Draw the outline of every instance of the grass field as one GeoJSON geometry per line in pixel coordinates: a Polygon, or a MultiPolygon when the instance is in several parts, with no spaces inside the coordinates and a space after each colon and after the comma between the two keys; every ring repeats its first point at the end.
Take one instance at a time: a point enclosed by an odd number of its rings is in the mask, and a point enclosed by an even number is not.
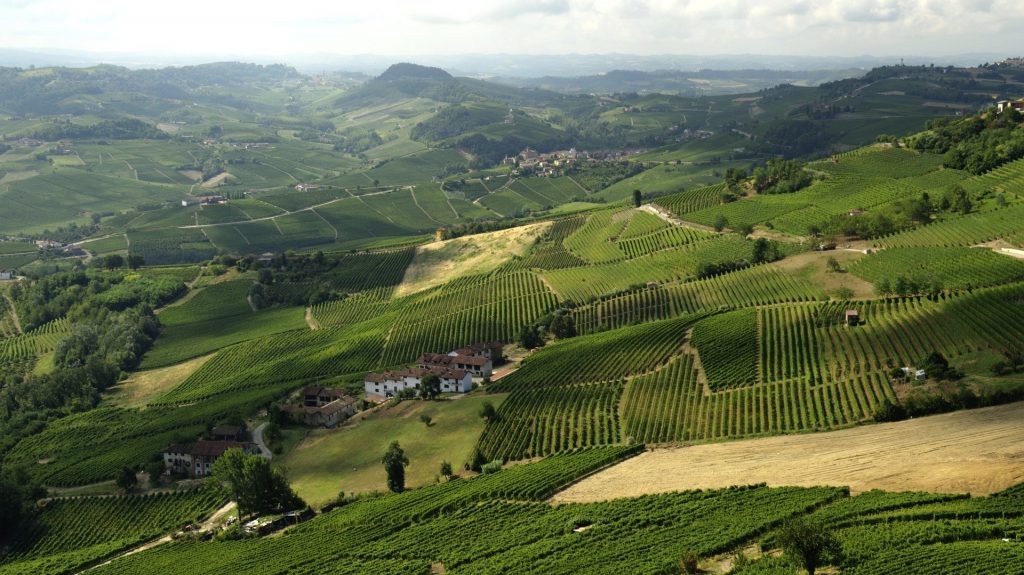
{"type": "Polygon", "coordinates": [[[400,296],[413,293],[445,283],[461,276],[483,274],[495,270],[513,257],[521,257],[539,236],[545,232],[550,224],[542,223],[433,243],[418,247],[401,283],[396,289],[395,295],[400,296]]]}
{"type": "Polygon", "coordinates": [[[386,490],[385,475],[380,459],[392,441],[399,441],[410,460],[406,473],[406,486],[415,487],[433,483],[442,461],[449,461],[459,474],[485,424],[477,415],[484,401],[491,401],[497,408],[504,399],[503,395],[474,395],[452,401],[435,402],[407,401],[373,414],[358,424],[337,429],[314,431],[281,462],[298,494],[311,504],[320,506],[333,500],[340,491],[361,493],[386,490]],[[433,421],[429,428],[419,418],[421,414],[431,415],[433,421]]]}
{"type": "Polygon", "coordinates": [[[804,434],[650,451],[582,481],[554,497],[557,502],[586,502],[680,490],[721,488],[741,482],[765,482],[771,485],[849,485],[854,493],[879,489],[895,491],[967,492],[984,496],[1024,481],[1024,462],[1017,457],[1024,434],[1024,403],[1013,404],[817,434],[804,434]]]}

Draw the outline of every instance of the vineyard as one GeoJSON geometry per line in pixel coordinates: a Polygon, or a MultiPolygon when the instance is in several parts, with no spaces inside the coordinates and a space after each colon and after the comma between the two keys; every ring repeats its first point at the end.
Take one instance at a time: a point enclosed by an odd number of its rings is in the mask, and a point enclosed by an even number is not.
{"type": "Polygon", "coordinates": [[[699,353],[705,366],[709,388],[714,391],[749,385],[757,380],[757,331],[755,310],[747,309],[718,315],[699,322],[694,327],[691,341],[699,353]]]}
{"type": "Polygon", "coordinates": [[[590,573],[662,573],[675,566],[682,554],[689,550],[705,555],[724,551],[767,531],[792,514],[802,513],[843,497],[844,490],[832,488],[767,488],[759,486],[713,491],[699,491],[617,500],[604,503],[550,506],[537,500],[548,496],[555,488],[636,451],[629,447],[614,449],[589,449],[467,480],[457,480],[400,494],[360,500],[298,527],[285,537],[233,542],[186,542],[164,546],[114,562],[97,570],[98,574],[165,572],[211,573],[240,570],[256,573],[288,572],[299,573],[427,573],[432,565],[442,564],[449,573],[578,573],[581,568],[590,573]],[[487,532],[488,538],[472,535],[487,532]]]}
{"type": "Polygon", "coordinates": [[[59,553],[79,550],[101,544],[114,542],[123,547],[147,540],[201,519],[212,513],[223,500],[215,490],[200,490],[191,492],[168,493],[144,496],[132,496],[59,499],[47,502],[31,527],[20,533],[12,543],[9,561],[14,562],[59,553]]]}
{"type": "Polygon", "coordinates": [[[901,278],[920,287],[917,291],[924,291],[932,285],[947,289],[969,289],[1007,283],[1024,279],[1024,261],[998,254],[986,248],[970,248],[914,247],[887,249],[863,258],[851,267],[849,271],[878,286],[885,282],[891,285],[901,278]]]}

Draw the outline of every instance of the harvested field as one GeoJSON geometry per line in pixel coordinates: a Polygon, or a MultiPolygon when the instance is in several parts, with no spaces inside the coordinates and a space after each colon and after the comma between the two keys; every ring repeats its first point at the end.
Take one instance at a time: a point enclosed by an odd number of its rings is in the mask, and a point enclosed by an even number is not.
{"type": "Polygon", "coordinates": [[[853,493],[876,489],[893,491],[968,492],[976,496],[992,493],[1024,481],[1024,401],[1019,403],[823,433],[783,436],[726,443],[662,449],[646,452],[579,482],[553,498],[555,502],[589,502],[689,489],[722,487],[763,482],[771,486],[848,485],[853,493]]]}

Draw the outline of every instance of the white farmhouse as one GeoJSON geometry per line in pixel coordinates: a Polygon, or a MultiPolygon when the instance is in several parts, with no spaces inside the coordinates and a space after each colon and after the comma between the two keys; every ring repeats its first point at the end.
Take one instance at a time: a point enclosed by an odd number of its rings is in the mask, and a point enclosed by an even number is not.
{"type": "Polygon", "coordinates": [[[364,390],[368,395],[372,394],[390,398],[404,389],[419,389],[422,379],[428,375],[435,375],[439,377],[442,392],[464,393],[472,390],[472,375],[464,370],[441,368],[424,368],[420,367],[377,373],[368,373],[364,381],[364,390]]]}

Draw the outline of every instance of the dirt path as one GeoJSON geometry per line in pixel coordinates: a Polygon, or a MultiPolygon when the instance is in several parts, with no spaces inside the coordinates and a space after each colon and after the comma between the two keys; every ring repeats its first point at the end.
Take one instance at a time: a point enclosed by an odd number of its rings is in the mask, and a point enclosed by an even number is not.
{"type": "Polygon", "coordinates": [[[687,228],[714,233],[719,233],[712,227],[681,220],[673,216],[656,205],[650,204],[644,204],[639,209],[652,214],[675,226],[687,228]]]}
{"type": "Polygon", "coordinates": [[[311,330],[318,330],[322,327],[320,325],[313,315],[312,311],[312,307],[307,307],[305,313],[305,320],[307,324],[311,330]]]}
{"type": "Polygon", "coordinates": [[[580,482],[554,497],[553,502],[587,502],[698,488],[718,488],[739,484],[766,483],[772,486],[849,485],[853,494],[873,489],[896,491],[968,492],[975,495],[989,494],[1024,481],[1024,401],[1012,404],[823,433],[794,435],[648,451],[580,482]]]}
{"type": "Polygon", "coordinates": [[[20,322],[20,319],[17,313],[16,307],[13,301],[5,291],[2,295],[6,302],[10,310],[10,312],[14,325],[20,334],[24,334],[24,331],[20,322]]]}

